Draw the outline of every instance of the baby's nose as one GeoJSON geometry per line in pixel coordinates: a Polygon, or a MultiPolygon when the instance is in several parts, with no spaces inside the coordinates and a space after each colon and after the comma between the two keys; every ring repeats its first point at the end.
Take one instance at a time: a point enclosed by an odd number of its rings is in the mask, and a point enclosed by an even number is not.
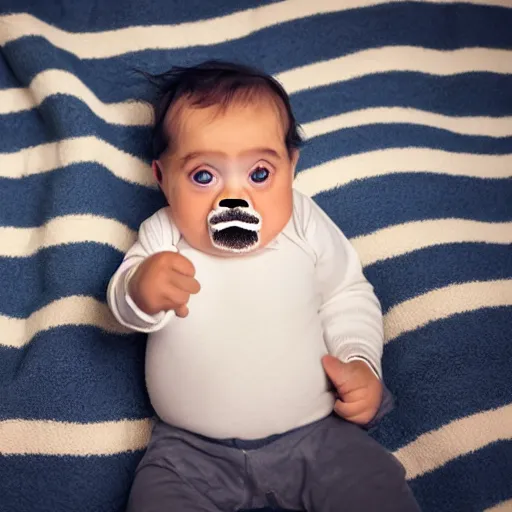
{"type": "Polygon", "coordinates": [[[224,199],[219,202],[219,206],[221,207],[232,208],[240,207],[244,208],[248,208],[249,206],[248,202],[242,199],[224,199]]]}

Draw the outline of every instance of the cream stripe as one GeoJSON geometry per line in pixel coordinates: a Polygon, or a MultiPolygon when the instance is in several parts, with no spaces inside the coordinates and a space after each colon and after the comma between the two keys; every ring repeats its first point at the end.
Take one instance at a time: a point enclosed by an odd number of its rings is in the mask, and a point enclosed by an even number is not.
{"type": "Polygon", "coordinates": [[[61,422],[46,420],[25,420],[15,419],[0,421],[0,454],[5,455],[59,455],[82,456],[104,456],[144,449],[148,444],[152,427],[151,419],[133,420],[122,420],[109,422],[80,424],[80,423],[61,422]]]}
{"type": "Polygon", "coordinates": [[[155,187],[155,182],[150,167],[140,159],[121,150],[105,141],[92,136],[66,139],[55,143],[48,143],[28,148],[17,152],[0,154],[0,177],[11,178],[20,178],[52,171],[58,168],[77,163],[88,162],[97,162],[105,167],[118,177],[126,181],[146,186],[155,187]]]}
{"type": "Polygon", "coordinates": [[[360,255],[363,265],[367,266],[383,260],[395,257],[428,247],[445,244],[468,242],[481,242],[493,244],[512,244],[512,222],[494,223],[455,218],[447,218],[409,222],[385,228],[370,234],[354,238],[351,241],[360,255]]]}
{"type": "Polygon", "coordinates": [[[0,24],[4,24],[3,34],[0,32],[0,45],[27,35],[42,35],[54,45],[74,54],[80,58],[105,58],[148,49],[173,49],[197,46],[207,46],[241,38],[254,32],[286,22],[314,15],[386,3],[386,0],[347,0],[343,6],[331,0],[318,0],[313,3],[308,0],[291,0],[246,10],[220,17],[173,25],[134,26],[107,31],[84,33],[71,33],[50,25],[26,13],[3,16],[0,20],[0,24]]]}
{"type": "Polygon", "coordinates": [[[503,137],[512,136],[512,117],[492,117],[484,116],[478,117],[448,116],[412,108],[392,107],[378,107],[354,111],[322,119],[305,124],[301,127],[309,139],[342,129],[375,124],[384,124],[401,123],[426,126],[445,130],[464,135],[478,135],[492,137],[503,137]]]}
{"type": "MultiPolygon", "coordinates": [[[[293,69],[276,76],[291,93],[318,86],[345,81],[365,75],[391,71],[416,71],[440,75],[477,71],[490,71],[500,73],[512,73],[512,51],[476,48],[445,51],[405,46],[392,46],[360,51],[346,56],[293,69]]],[[[33,79],[29,87],[0,90],[0,114],[22,111],[37,106],[50,95],[63,94],[74,96],[84,101],[94,113],[107,122],[128,125],[149,125],[152,121],[152,111],[145,103],[133,101],[108,104],[101,102],[81,80],[69,72],[53,69],[41,72],[33,79]]],[[[412,113],[418,117],[418,110],[410,109],[390,108],[386,109],[368,109],[374,112],[373,116],[384,116],[387,122],[399,113],[408,123],[412,113]]],[[[461,126],[460,118],[452,118],[436,114],[429,114],[429,122],[461,126]]],[[[483,129],[477,124],[480,118],[473,118],[474,122],[463,129],[475,130],[478,134],[483,129]]],[[[507,133],[511,131],[511,123],[505,118],[496,118],[500,126],[508,126],[507,133]]],[[[329,123],[338,124],[346,119],[346,114],[328,119],[329,123]]],[[[364,123],[365,119],[360,117],[358,124],[364,123]]],[[[465,121],[471,123],[471,117],[465,121]]],[[[362,110],[360,116],[366,115],[362,110]]],[[[318,128],[313,125],[313,131],[318,128]]],[[[422,113],[423,117],[429,113],[422,113]]]]}
{"type": "MultiPolygon", "coordinates": [[[[387,227],[370,234],[351,239],[364,265],[367,266],[379,261],[392,258],[431,246],[465,242],[475,243],[480,242],[492,244],[512,244],[512,222],[496,223],[454,218],[417,221],[387,227]]],[[[39,228],[0,227],[0,257],[29,257],[44,248],[73,243],[90,242],[109,245],[124,253],[129,249],[136,237],[136,233],[121,222],[112,219],[91,215],[71,215],[54,218],[39,228]]]]}
{"type": "Polygon", "coordinates": [[[54,69],[50,69],[42,72],[35,76],[28,88],[15,88],[0,90],[0,114],[9,114],[31,109],[38,106],[47,98],[53,95],[62,94],[76,97],[82,101],[99,117],[107,123],[125,125],[151,125],[153,118],[153,112],[150,106],[144,102],[132,101],[107,104],[98,99],[92,91],[77,77],[70,72],[54,69]]]}
{"type": "Polygon", "coordinates": [[[27,318],[18,318],[0,315],[0,345],[19,348],[29,343],[37,333],[61,326],[70,325],[90,325],[98,327],[108,332],[125,333],[130,332],[116,322],[106,304],[102,303],[91,297],[83,296],[71,296],[54,301],[35,312],[27,318]]]}
{"type": "Polygon", "coordinates": [[[496,441],[512,439],[512,430],[510,424],[510,418],[512,414],[512,404],[500,408],[479,413],[456,420],[436,430],[425,433],[412,442],[396,451],[394,455],[400,460],[406,469],[408,479],[413,479],[442,466],[454,459],[480,449],[496,441]]]}
{"type": "MultiPolygon", "coordinates": [[[[333,160],[299,173],[295,181],[295,187],[304,193],[311,196],[358,179],[370,178],[394,173],[427,172],[485,178],[506,178],[512,176],[512,154],[504,155],[490,155],[455,153],[435,149],[409,147],[411,148],[393,148],[362,153],[333,160]]],[[[59,167],[82,162],[97,162],[108,169],[119,178],[137,184],[150,187],[156,186],[150,167],[141,160],[96,137],[89,136],[69,139],[56,143],[49,143],[28,148],[17,152],[0,154],[0,177],[11,178],[19,178],[52,171],[59,167]]]]}
{"type": "MultiPolygon", "coordinates": [[[[109,31],[72,33],[48,24],[26,13],[6,15],[0,17],[0,46],[20,38],[31,35],[44,37],[57,47],[61,48],[81,58],[105,58],[148,49],[168,49],[217,44],[221,42],[235,40],[268,27],[272,27],[281,23],[321,14],[392,3],[388,0],[346,0],[342,3],[329,0],[289,0],[219,17],[174,25],[133,26],[109,31]]],[[[509,0],[466,0],[470,3],[481,5],[509,6],[509,0]]],[[[446,4],[456,4],[458,0],[423,0],[429,3],[446,4]]]]}
{"type": "Polygon", "coordinates": [[[73,243],[90,242],[110,245],[124,253],[128,250],[135,240],[136,234],[125,225],[115,220],[91,215],[70,215],[54,218],[41,227],[33,228],[0,227],[0,239],[2,243],[0,247],[0,256],[7,257],[24,257],[32,255],[41,249],[54,246],[73,243]]]}
{"type": "Polygon", "coordinates": [[[318,87],[349,80],[366,75],[396,71],[411,71],[444,76],[478,71],[511,74],[512,70],[512,52],[508,50],[501,50],[482,48],[467,48],[456,50],[434,50],[420,47],[404,46],[391,46],[360,51],[349,55],[308,65],[284,72],[276,76],[290,94],[307,88],[318,87]]]}
{"type": "Polygon", "coordinates": [[[507,178],[512,176],[512,154],[500,155],[490,155],[455,153],[435,149],[410,147],[411,148],[393,148],[366,152],[336,159],[306,170],[298,174],[295,180],[295,187],[302,192],[310,196],[358,180],[398,173],[421,173],[425,172],[461,176],[484,178],[507,178]]]}
{"type": "Polygon", "coordinates": [[[459,284],[454,284],[433,290],[405,301],[390,309],[384,316],[385,342],[387,343],[408,332],[416,330],[433,322],[448,318],[457,314],[487,308],[505,306],[512,306],[512,279],[470,282],[459,284]]]}
{"type": "MultiPolygon", "coordinates": [[[[21,454],[70,455],[74,456],[107,455],[142,449],[146,447],[149,440],[152,424],[151,420],[123,420],[111,422],[81,424],[41,420],[23,420],[18,419],[0,421],[0,453],[7,455],[21,454]]],[[[407,471],[407,478],[412,479],[442,466],[451,460],[482,448],[496,441],[512,439],[512,434],[508,420],[512,412],[512,404],[496,409],[478,413],[452,422],[436,430],[425,433],[412,442],[394,452],[395,456],[403,463],[407,471]]],[[[502,508],[493,508],[492,510],[507,510],[502,508]]]]}
{"type": "MultiPolygon", "coordinates": [[[[153,122],[153,113],[148,104],[135,101],[128,101],[120,103],[104,103],[95,96],[78,77],[61,70],[47,70],[42,72],[33,79],[29,88],[16,88],[0,90],[0,114],[15,113],[39,106],[47,97],[57,94],[64,94],[81,99],[98,117],[111,124],[146,126],[153,122]]],[[[305,124],[302,127],[307,137],[312,138],[345,128],[377,124],[405,123],[438,128],[465,135],[479,135],[493,137],[501,137],[512,136],[512,117],[494,117],[484,116],[478,117],[448,116],[412,108],[392,107],[379,107],[359,110],[325,118],[305,124]]]]}
{"type": "MultiPolygon", "coordinates": [[[[488,307],[512,306],[512,279],[456,284],[428,292],[399,304],[390,310],[384,317],[386,340],[388,342],[405,333],[415,330],[432,322],[447,318],[456,314],[488,307]]],[[[64,325],[93,325],[110,332],[124,333],[129,332],[115,321],[107,306],[90,297],[74,296],[57,300],[35,312],[28,319],[23,319],[0,315],[0,345],[15,347],[21,347],[29,343],[38,332],[64,325]]]]}
{"type": "Polygon", "coordinates": [[[512,512],[512,499],[500,503],[492,507],[485,510],[485,512],[512,512]]]}

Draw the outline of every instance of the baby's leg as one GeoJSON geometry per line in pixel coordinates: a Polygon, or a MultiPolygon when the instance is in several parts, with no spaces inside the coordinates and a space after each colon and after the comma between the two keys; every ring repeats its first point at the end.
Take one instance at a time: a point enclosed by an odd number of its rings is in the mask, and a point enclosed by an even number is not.
{"type": "Polygon", "coordinates": [[[308,456],[307,466],[302,493],[302,501],[308,512],[361,512],[419,512],[420,509],[409,488],[405,479],[405,472],[399,461],[358,427],[335,417],[331,417],[324,421],[321,427],[312,433],[312,439],[304,439],[305,445],[311,444],[306,451],[308,456]]]}
{"type": "Polygon", "coordinates": [[[143,465],[137,472],[130,494],[127,508],[127,512],[161,512],[165,511],[174,512],[222,512],[219,508],[188,483],[182,480],[180,476],[167,468],[153,464],[143,465]]]}
{"type": "Polygon", "coordinates": [[[244,484],[245,470],[243,454],[237,450],[214,443],[159,422],[155,428],[146,453],[138,467],[128,501],[127,512],[219,512],[234,511],[240,509],[247,498],[244,484]]]}

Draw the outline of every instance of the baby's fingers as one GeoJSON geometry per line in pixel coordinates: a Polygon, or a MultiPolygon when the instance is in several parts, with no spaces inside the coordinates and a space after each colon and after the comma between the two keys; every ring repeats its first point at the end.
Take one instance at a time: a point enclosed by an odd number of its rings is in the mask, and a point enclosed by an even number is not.
{"type": "Polygon", "coordinates": [[[363,401],[352,402],[350,403],[344,402],[338,399],[335,403],[334,408],[335,412],[341,417],[346,420],[359,425],[364,425],[370,422],[374,417],[376,412],[363,401]]]}
{"type": "Polygon", "coordinates": [[[179,273],[173,273],[169,282],[175,287],[182,291],[186,292],[190,294],[197,294],[200,290],[200,284],[195,278],[183,275],[179,273]]]}
{"type": "Polygon", "coordinates": [[[180,317],[181,318],[186,318],[184,317],[188,316],[189,312],[187,305],[183,305],[176,308],[175,311],[176,316],[180,317]]]}

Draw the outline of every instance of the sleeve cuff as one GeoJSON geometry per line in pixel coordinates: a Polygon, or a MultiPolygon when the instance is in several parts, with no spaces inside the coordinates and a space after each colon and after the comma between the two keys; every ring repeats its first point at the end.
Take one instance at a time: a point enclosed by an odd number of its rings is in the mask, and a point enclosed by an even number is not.
{"type": "Polygon", "coordinates": [[[153,325],[159,324],[164,318],[166,314],[163,310],[155,315],[149,315],[142,311],[135,303],[128,293],[125,293],[125,299],[127,304],[135,316],[139,319],[148,324],[153,325]]]}
{"type": "Polygon", "coordinates": [[[132,323],[131,327],[139,331],[148,333],[157,331],[163,328],[175,314],[174,311],[170,311],[166,312],[162,311],[154,315],[150,315],[141,310],[134,302],[129,293],[129,285],[130,281],[139,266],[135,264],[127,273],[124,280],[122,292],[124,296],[124,301],[130,313],[130,317],[134,318],[135,322],[129,322],[132,323]]]}
{"type": "Polygon", "coordinates": [[[379,380],[382,380],[381,355],[379,351],[371,344],[366,341],[358,339],[351,339],[342,341],[333,355],[343,362],[348,362],[354,360],[361,360],[367,364],[379,380]]]}
{"type": "Polygon", "coordinates": [[[378,373],[376,369],[370,361],[364,357],[360,356],[351,356],[345,361],[348,362],[357,360],[362,361],[368,365],[376,377],[381,381],[381,377],[378,373]]]}

